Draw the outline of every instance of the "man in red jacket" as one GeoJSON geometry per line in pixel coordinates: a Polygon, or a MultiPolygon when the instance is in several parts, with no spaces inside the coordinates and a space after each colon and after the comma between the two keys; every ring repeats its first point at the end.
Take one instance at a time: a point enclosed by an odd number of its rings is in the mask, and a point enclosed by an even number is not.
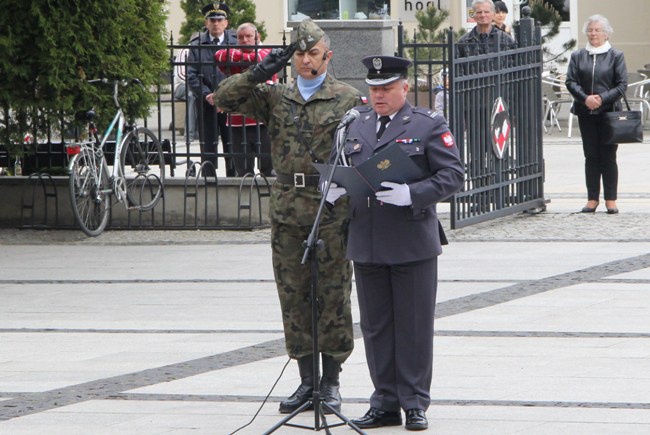
{"type": "MultiPolygon", "coordinates": [[[[236,176],[241,177],[248,173],[254,174],[255,170],[255,158],[253,154],[257,155],[259,163],[259,172],[266,176],[272,176],[272,165],[270,155],[271,143],[266,126],[252,118],[248,118],[238,113],[228,113],[227,126],[230,131],[231,149],[235,155],[232,159],[235,169],[236,176]]],[[[255,25],[251,23],[242,23],[237,30],[237,37],[238,45],[247,47],[221,49],[215,53],[215,59],[221,71],[228,76],[242,72],[263,59],[269,53],[271,49],[258,47],[261,41],[255,25]]],[[[273,81],[277,81],[277,76],[273,76],[273,81]]]]}

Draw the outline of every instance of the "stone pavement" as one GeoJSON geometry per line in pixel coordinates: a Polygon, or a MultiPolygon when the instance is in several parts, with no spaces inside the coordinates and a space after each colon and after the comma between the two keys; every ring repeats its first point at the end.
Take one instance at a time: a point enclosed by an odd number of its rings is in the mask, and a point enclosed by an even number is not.
{"type": "MultiPolygon", "coordinates": [[[[262,434],[282,420],[277,411],[278,401],[293,391],[299,379],[293,361],[280,377],[286,363],[279,310],[270,261],[269,231],[235,232],[211,231],[110,231],[92,240],[79,232],[1,229],[0,240],[0,435],[175,434],[229,434],[254,420],[238,434],[262,434]],[[279,376],[280,380],[256,418],[256,413],[279,376]]],[[[449,232],[450,243],[439,260],[440,279],[437,312],[430,431],[437,434],[650,434],[650,172],[645,167],[650,150],[647,144],[623,145],[619,148],[620,182],[619,215],[607,215],[602,207],[593,216],[576,213],[585,203],[580,141],[557,133],[545,137],[547,211],[539,214],[520,214],[449,232]]],[[[371,388],[358,327],[355,350],[342,371],[343,415],[356,418],[365,412],[371,388]]],[[[313,428],[313,412],[305,412],[291,421],[313,428]]],[[[368,430],[377,434],[406,433],[403,427],[368,430]]],[[[306,430],[282,426],[275,434],[302,433],[306,430]]],[[[336,427],[331,433],[355,433],[347,427],[336,427]]],[[[353,314],[358,323],[357,297],[353,297],[353,314]]],[[[340,422],[330,415],[328,423],[340,422]]]]}

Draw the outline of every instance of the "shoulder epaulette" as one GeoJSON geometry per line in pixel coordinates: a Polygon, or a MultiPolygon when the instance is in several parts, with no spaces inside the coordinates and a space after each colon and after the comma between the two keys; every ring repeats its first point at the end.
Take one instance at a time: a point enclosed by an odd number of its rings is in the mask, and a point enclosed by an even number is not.
{"type": "Polygon", "coordinates": [[[431,109],[420,107],[413,107],[412,110],[415,113],[426,117],[435,118],[439,113],[431,109]]]}

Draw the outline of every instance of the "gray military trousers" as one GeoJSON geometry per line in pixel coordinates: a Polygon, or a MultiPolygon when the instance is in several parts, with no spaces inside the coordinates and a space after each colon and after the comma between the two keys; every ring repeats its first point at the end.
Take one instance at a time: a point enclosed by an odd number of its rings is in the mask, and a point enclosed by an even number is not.
{"type": "Polygon", "coordinates": [[[430,403],[430,387],[432,378],[434,313],[437,288],[437,257],[411,263],[391,265],[353,263],[360,310],[360,322],[370,376],[375,389],[370,398],[370,406],[386,411],[395,411],[413,409],[427,410],[430,403]]]}

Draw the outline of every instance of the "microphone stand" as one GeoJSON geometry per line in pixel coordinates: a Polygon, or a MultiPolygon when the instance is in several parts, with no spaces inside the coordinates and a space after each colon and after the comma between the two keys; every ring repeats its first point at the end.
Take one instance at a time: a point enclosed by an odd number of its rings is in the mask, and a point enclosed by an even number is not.
{"type": "Polygon", "coordinates": [[[347,425],[359,434],[366,434],[346,417],[322,400],[320,393],[320,367],[318,329],[318,294],[317,290],[318,276],[318,269],[317,248],[322,250],[324,246],[323,240],[318,239],[320,221],[333,176],[342,153],[347,135],[347,125],[343,124],[337,127],[335,137],[337,149],[336,157],[328,172],[322,198],[308,239],[304,243],[305,249],[301,263],[303,265],[310,261],[310,275],[311,279],[310,286],[312,321],[312,346],[313,368],[313,389],[312,398],[264,433],[264,435],[270,434],[284,425],[297,428],[319,431],[325,428],[326,434],[330,434],[329,428],[347,425]],[[289,423],[289,421],[313,404],[314,411],[314,427],[289,423]],[[324,409],[328,410],[339,418],[343,422],[328,424],[325,417],[324,409]]]}

